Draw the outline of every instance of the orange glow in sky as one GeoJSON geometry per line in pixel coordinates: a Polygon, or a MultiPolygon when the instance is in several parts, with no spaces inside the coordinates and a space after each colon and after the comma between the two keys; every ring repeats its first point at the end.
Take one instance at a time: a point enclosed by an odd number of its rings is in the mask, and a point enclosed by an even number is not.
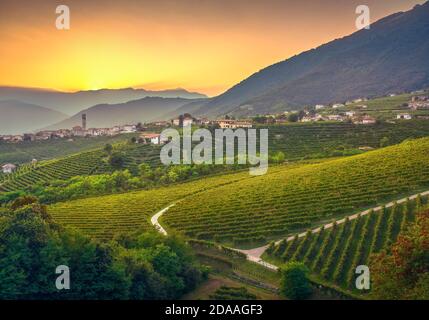
{"type": "MultiPolygon", "coordinates": [[[[205,93],[211,96],[221,93],[260,69],[294,55],[355,31],[355,8],[362,1],[303,0],[299,1],[275,0],[256,1],[232,0],[204,1],[200,0],[116,1],[86,1],[82,0],[66,1],[17,1],[1,0],[0,5],[0,85],[50,88],[68,91],[108,88],[139,87],[150,89],[184,88],[205,93]],[[67,31],[55,29],[55,9],[58,4],[67,4],[71,11],[71,29],[67,31]]],[[[417,0],[368,0],[373,21],[396,11],[411,9],[415,4],[425,2],[417,0]]]]}

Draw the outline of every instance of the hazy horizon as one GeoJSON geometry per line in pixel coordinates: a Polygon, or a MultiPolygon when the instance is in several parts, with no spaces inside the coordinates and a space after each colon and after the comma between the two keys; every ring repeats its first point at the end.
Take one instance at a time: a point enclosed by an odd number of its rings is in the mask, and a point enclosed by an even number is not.
{"type": "MultiPolygon", "coordinates": [[[[55,29],[55,8],[61,2],[52,0],[35,3],[26,1],[1,1],[0,7],[0,86],[40,88],[69,92],[104,89],[139,88],[150,90],[162,90],[180,88],[213,96],[218,95],[260,69],[333,40],[355,32],[355,8],[361,2],[353,0],[339,3],[333,0],[321,1],[289,1],[271,0],[263,2],[238,0],[233,2],[185,0],[179,3],[171,0],[137,2],[129,0],[118,3],[106,0],[88,2],[79,0],[68,3],[71,13],[71,30],[62,31],[55,29]]],[[[371,8],[371,22],[395,12],[408,10],[425,0],[369,0],[366,4],[371,8]]]]}

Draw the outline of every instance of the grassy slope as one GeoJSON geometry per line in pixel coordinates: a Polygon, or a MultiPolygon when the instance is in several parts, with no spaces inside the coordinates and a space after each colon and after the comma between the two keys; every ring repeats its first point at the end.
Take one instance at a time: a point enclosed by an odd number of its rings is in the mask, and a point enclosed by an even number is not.
{"type": "Polygon", "coordinates": [[[90,150],[101,147],[108,143],[112,144],[129,139],[131,135],[121,135],[113,137],[78,138],[74,138],[72,142],[67,139],[57,139],[45,141],[14,143],[8,143],[0,142],[0,164],[5,163],[10,163],[21,164],[29,162],[33,159],[43,160],[47,160],[62,157],[76,153],[90,150]]]}
{"type": "Polygon", "coordinates": [[[192,237],[211,239],[227,243],[234,242],[251,242],[261,236],[277,238],[284,236],[294,230],[308,227],[321,221],[349,213],[429,187],[429,137],[348,158],[328,161],[317,164],[280,166],[272,167],[267,175],[256,177],[249,176],[247,172],[214,177],[158,189],[72,201],[51,206],[50,211],[59,222],[85,229],[90,233],[102,237],[110,235],[116,231],[130,231],[139,227],[148,227],[149,217],[160,209],[181,198],[187,197],[174,207],[163,217],[162,222],[170,229],[179,230],[192,237]]]}
{"type": "Polygon", "coordinates": [[[321,282],[328,282],[347,290],[353,291],[357,294],[363,293],[355,289],[354,285],[356,276],[354,272],[357,265],[369,265],[370,255],[388,249],[397,238],[400,232],[404,230],[409,223],[415,220],[416,215],[427,202],[427,198],[423,198],[418,206],[416,200],[401,204],[379,212],[374,212],[330,229],[324,230],[318,233],[308,233],[306,237],[300,238],[287,242],[283,242],[267,251],[265,258],[273,263],[280,265],[288,261],[293,260],[304,262],[321,282]]]}
{"type": "MultiPolygon", "coordinates": [[[[0,192],[13,191],[24,189],[37,183],[45,183],[60,179],[68,179],[75,176],[82,175],[87,175],[113,172],[115,169],[110,166],[108,162],[108,155],[101,147],[97,149],[83,152],[56,159],[39,162],[36,166],[27,164],[20,167],[17,171],[10,175],[4,175],[0,173],[0,192]]],[[[159,147],[155,146],[136,144],[123,143],[115,145],[114,151],[122,152],[125,156],[125,164],[123,169],[128,169],[133,172],[137,172],[139,163],[145,162],[155,166],[159,164],[159,147]]]]}
{"type": "Polygon", "coordinates": [[[210,190],[196,196],[189,197],[178,206],[171,208],[163,221],[170,227],[181,231],[191,237],[203,239],[213,239],[220,242],[237,244],[280,237],[292,231],[309,227],[317,222],[357,211],[425,188],[429,189],[429,138],[424,138],[357,156],[289,169],[274,168],[266,175],[245,180],[216,189],[210,190]]]}
{"type": "Polygon", "coordinates": [[[174,202],[183,198],[202,191],[228,183],[232,183],[238,180],[248,178],[249,174],[246,172],[221,176],[217,176],[191,182],[150,190],[83,199],[60,203],[50,206],[48,209],[56,221],[67,226],[76,227],[97,238],[108,238],[117,233],[135,231],[133,230],[151,228],[150,221],[150,217],[156,212],[174,202]]]}
{"type": "Polygon", "coordinates": [[[303,158],[320,158],[343,155],[348,155],[359,152],[358,148],[368,146],[374,148],[380,148],[380,142],[384,137],[388,138],[388,144],[391,145],[397,144],[407,139],[411,139],[423,137],[429,135],[429,122],[425,120],[414,120],[401,122],[397,124],[385,123],[374,125],[357,125],[346,123],[326,123],[322,122],[312,123],[301,123],[285,125],[279,125],[269,126],[270,153],[281,151],[285,153],[287,159],[293,160],[303,158]]]}
{"type": "Polygon", "coordinates": [[[429,110],[420,110],[416,111],[412,110],[404,105],[409,103],[413,95],[411,94],[403,94],[391,97],[382,97],[356,103],[351,104],[339,109],[333,110],[329,110],[329,113],[337,113],[337,112],[353,110],[359,113],[365,113],[375,117],[378,117],[382,119],[389,119],[396,118],[396,115],[400,113],[408,113],[414,115],[429,115],[429,110]],[[364,105],[368,107],[364,109],[360,106],[364,105]]]}
{"type": "MultiPolygon", "coordinates": [[[[269,127],[269,149],[271,153],[284,152],[288,160],[298,160],[306,158],[317,158],[334,157],[362,153],[357,148],[362,146],[379,147],[381,138],[387,137],[390,144],[395,144],[409,138],[416,138],[429,135],[428,121],[411,121],[395,125],[386,123],[372,126],[358,126],[350,124],[336,123],[296,124],[269,127]]],[[[6,177],[0,173],[0,185],[4,179],[13,180],[0,187],[0,191],[13,191],[21,189],[38,182],[47,182],[57,179],[66,179],[78,175],[95,174],[109,172],[113,170],[106,162],[106,155],[101,149],[90,151],[42,162],[35,168],[24,164],[16,174],[6,177]]],[[[68,142],[64,140],[57,140],[16,145],[10,144],[0,146],[5,153],[0,153],[0,158],[13,157],[17,160],[21,155],[30,160],[34,157],[38,159],[54,157],[57,153],[68,153],[76,149],[82,148],[86,150],[93,145],[101,146],[108,142],[114,142],[104,138],[96,138],[94,139],[77,139],[73,142],[68,142]]],[[[126,168],[137,174],[137,165],[142,162],[147,162],[154,166],[160,165],[159,156],[159,147],[153,146],[124,144],[116,149],[126,155],[126,168]]]]}

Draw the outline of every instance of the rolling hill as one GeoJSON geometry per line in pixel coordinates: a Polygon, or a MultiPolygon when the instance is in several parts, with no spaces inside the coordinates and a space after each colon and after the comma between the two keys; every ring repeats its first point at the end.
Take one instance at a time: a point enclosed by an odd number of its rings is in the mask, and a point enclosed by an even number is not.
{"type": "Polygon", "coordinates": [[[153,228],[150,223],[150,218],[154,213],[175,201],[196,193],[213,188],[248,177],[248,173],[240,173],[217,177],[212,177],[182,184],[150,190],[83,199],[54,204],[47,209],[56,221],[64,225],[74,227],[82,230],[86,233],[98,239],[110,239],[114,234],[125,233],[135,230],[149,230],[153,228]]]}
{"type": "Polygon", "coordinates": [[[0,87],[0,100],[17,100],[28,103],[40,105],[69,115],[70,116],[77,113],[82,110],[98,104],[116,104],[148,97],[180,98],[191,99],[197,99],[206,98],[206,96],[201,94],[187,91],[183,89],[178,89],[158,91],[151,91],[143,89],[126,88],[124,89],[107,89],[72,92],[63,92],[46,89],[23,88],[17,87],[0,87]]]}
{"type": "Polygon", "coordinates": [[[369,265],[370,255],[388,249],[396,240],[399,234],[406,229],[407,225],[415,220],[417,215],[427,203],[427,197],[420,197],[377,211],[372,211],[368,214],[352,220],[346,220],[345,223],[335,225],[331,228],[322,230],[316,233],[308,232],[305,237],[296,237],[290,241],[283,241],[276,245],[270,246],[266,254],[269,260],[279,265],[292,260],[304,262],[314,274],[324,281],[330,282],[344,289],[354,291],[357,295],[363,292],[355,288],[355,267],[361,265],[369,265]]]}
{"type": "Polygon", "coordinates": [[[120,125],[141,122],[150,122],[160,120],[168,120],[162,115],[172,112],[193,100],[188,99],[179,98],[146,97],[141,99],[118,104],[99,104],[82,111],[71,117],[65,120],[48,127],[50,129],[72,128],[73,126],[80,125],[82,112],[87,115],[87,127],[103,128],[104,127],[112,127],[116,125],[120,125]]]}
{"type": "Polygon", "coordinates": [[[351,35],[331,42],[270,66],[254,74],[221,95],[201,104],[196,114],[203,114],[213,116],[237,112],[241,114],[263,114],[280,110],[301,108],[306,105],[333,103],[355,98],[380,96],[395,92],[409,91],[429,87],[429,15],[429,1],[424,4],[417,6],[412,10],[391,15],[372,24],[370,30],[361,30],[351,35]]]}
{"type": "Polygon", "coordinates": [[[64,114],[38,105],[26,103],[14,100],[6,100],[4,101],[0,101],[0,134],[20,134],[24,132],[31,132],[37,129],[62,120],[68,117],[64,114]]]}
{"type": "MultiPolygon", "coordinates": [[[[45,184],[58,180],[63,180],[78,176],[107,173],[111,173],[116,170],[108,163],[108,155],[103,148],[99,147],[98,148],[69,155],[49,160],[41,161],[34,165],[27,163],[20,166],[16,171],[11,174],[6,174],[0,173],[0,192],[24,190],[39,183],[45,184]]],[[[159,155],[159,146],[146,145],[142,144],[130,144],[122,142],[114,145],[114,151],[123,152],[125,156],[124,169],[137,170],[137,165],[143,162],[155,166],[160,164],[159,155]]],[[[113,142],[116,140],[106,141],[107,142],[113,142]]]]}
{"type": "Polygon", "coordinates": [[[113,144],[130,139],[130,135],[116,135],[118,136],[84,137],[75,137],[71,140],[66,138],[62,139],[56,139],[37,141],[27,141],[19,143],[0,143],[0,164],[9,163],[22,164],[33,161],[31,159],[44,160],[48,160],[62,157],[76,153],[82,152],[104,147],[106,143],[113,144]]]}
{"type": "Polygon", "coordinates": [[[283,237],[292,231],[307,228],[316,223],[353,212],[419,190],[429,188],[429,137],[405,142],[398,145],[356,156],[314,164],[302,164],[271,167],[267,175],[256,177],[250,176],[247,172],[218,176],[159,189],[77,200],[53,205],[49,210],[58,222],[84,229],[94,236],[107,237],[119,231],[130,231],[139,226],[148,228],[150,215],[176,201],[182,199],[176,206],[172,207],[162,219],[162,223],[170,229],[180,231],[193,238],[210,239],[225,243],[241,244],[255,242],[263,242],[269,239],[283,237]]]}
{"type": "MultiPolygon", "coordinates": [[[[383,139],[386,146],[396,144],[408,139],[412,139],[429,136],[429,128],[424,120],[413,120],[396,124],[384,123],[378,125],[366,126],[343,123],[305,123],[269,126],[269,146],[270,154],[274,155],[279,151],[283,152],[287,161],[293,161],[355,155],[372,148],[379,148],[383,139]]],[[[130,139],[130,135],[121,135],[114,137],[80,138],[69,141],[65,139],[35,142],[28,142],[16,144],[0,143],[0,164],[9,162],[23,165],[9,179],[10,181],[0,187],[0,191],[15,191],[33,185],[38,182],[46,183],[59,178],[66,179],[78,175],[112,172],[112,168],[105,163],[106,154],[102,149],[106,143],[124,142],[130,139]],[[44,162],[40,162],[36,169],[24,163],[29,162],[34,158],[41,160],[52,160],[44,162]],[[88,152],[92,154],[88,159],[84,154],[88,152]],[[94,164],[99,164],[98,169],[94,164]]],[[[159,158],[160,147],[150,145],[121,143],[115,145],[115,149],[122,152],[126,159],[125,168],[134,172],[141,162],[149,163],[153,167],[162,165],[159,158]]],[[[0,173],[0,184],[3,179],[0,173]]]]}
{"type": "Polygon", "coordinates": [[[401,144],[355,156],[292,168],[272,167],[267,175],[247,179],[204,192],[187,198],[178,205],[170,209],[162,219],[167,227],[183,232],[189,237],[228,243],[241,244],[266,240],[285,235],[292,231],[311,227],[315,223],[357,211],[363,208],[370,207],[391,199],[397,199],[402,195],[429,188],[429,138],[407,141],[401,144]]]}

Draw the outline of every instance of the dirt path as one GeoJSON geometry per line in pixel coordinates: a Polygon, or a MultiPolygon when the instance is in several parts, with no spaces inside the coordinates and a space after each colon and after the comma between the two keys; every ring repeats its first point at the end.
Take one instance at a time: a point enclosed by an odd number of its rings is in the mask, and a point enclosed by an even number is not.
{"type": "MultiPolygon", "coordinates": [[[[270,264],[261,259],[262,254],[265,252],[269,245],[259,247],[255,248],[246,250],[231,248],[230,249],[246,254],[248,260],[259,264],[269,269],[278,270],[277,266],[270,264]]],[[[408,199],[412,200],[416,199],[419,195],[424,196],[429,195],[429,190],[424,192],[415,194],[411,196],[403,198],[399,200],[390,202],[383,206],[379,206],[348,216],[349,220],[354,220],[359,216],[364,216],[368,214],[372,211],[376,212],[381,211],[384,207],[389,208],[397,204],[405,203],[408,199]]],[[[159,224],[158,219],[173,206],[175,205],[175,203],[158,212],[151,218],[151,222],[155,227],[158,231],[167,236],[167,233],[163,227],[159,224]]],[[[324,225],[324,229],[328,229],[333,227],[333,222],[324,225]]],[[[341,224],[345,222],[347,218],[343,218],[336,221],[337,224],[341,224]]],[[[321,226],[312,230],[312,233],[320,232],[321,226]]],[[[306,236],[306,232],[298,234],[298,237],[301,238],[306,236]]],[[[292,241],[295,237],[295,235],[287,238],[287,241],[292,241]]],[[[275,242],[276,245],[280,243],[284,239],[282,239],[275,242]]]]}
{"type": "Polygon", "coordinates": [[[176,204],[174,203],[169,206],[161,210],[151,217],[151,222],[154,227],[161,233],[165,235],[167,235],[167,234],[166,230],[162,227],[158,220],[162,215],[172,207],[176,204]]]}
{"type": "MultiPolygon", "coordinates": [[[[247,250],[242,250],[236,249],[239,251],[249,256],[256,258],[260,258],[265,251],[268,247],[268,245],[264,246],[247,250]]],[[[415,194],[409,197],[403,198],[397,201],[393,201],[386,204],[384,207],[389,208],[395,205],[395,203],[400,204],[405,202],[409,199],[412,200],[417,199],[418,195],[425,196],[429,195],[429,191],[426,192],[415,194]]],[[[377,212],[382,210],[383,206],[379,206],[348,216],[349,220],[354,220],[359,216],[364,216],[368,214],[372,211],[377,212]]],[[[324,225],[324,229],[328,229],[333,227],[333,223],[329,223],[324,225]]],[[[337,224],[341,224],[345,222],[347,218],[344,218],[336,221],[337,224]]],[[[321,226],[312,230],[312,233],[320,232],[321,226]]],[[[306,232],[298,234],[298,237],[301,238],[306,236],[306,232]]],[[[287,238],[287,241],[292,241],[295,237],[295,235],[287,238]]],[[[276,242],[275,243],[277,246],[283,239],[276,242]]]]}

